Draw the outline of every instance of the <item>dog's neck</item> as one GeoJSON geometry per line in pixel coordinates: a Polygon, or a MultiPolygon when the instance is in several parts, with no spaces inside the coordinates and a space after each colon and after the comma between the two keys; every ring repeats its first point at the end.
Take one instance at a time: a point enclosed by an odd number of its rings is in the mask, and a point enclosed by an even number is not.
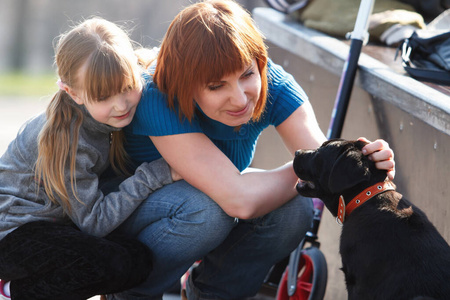
{"type": "Polygon", "coordinates": [[[380,170],[376,168],[374,163],[370,160],[369,165],[370,165],[369,170],[369,177],[365,180],[355,185],[354,186],[343,191],[341,195],[343,196],[347,204],[362,191],[367,188],[381,182],[388,181],[394,186],[395,186],[391,181],[387,179],[387,174],[385,170],[380,170]]]}
{"type": "Polygon", "coordinates": [[[395,190],[395,185],[390,181],[383,181],[366,187],[362,187],[358,189],[351,189],[354,191],[351,193],[347,193],[340,195],[338,208],[336,220],[338,224],[343,225],[346,217],[350,215],[353,211],[355,209],[379,194],[389,190],[395,190]],[[362,191],[355,195],[356,191],[362,191]]]}

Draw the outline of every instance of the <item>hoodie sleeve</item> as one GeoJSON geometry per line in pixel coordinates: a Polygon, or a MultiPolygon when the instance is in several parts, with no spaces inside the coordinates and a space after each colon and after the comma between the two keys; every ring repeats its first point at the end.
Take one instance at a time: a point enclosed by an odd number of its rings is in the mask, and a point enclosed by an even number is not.
{"type": "MultiPolygon", "coordinates": [[[[130,215],[140,204],[144,200],[154,191],[164,186],[173,182],[168,164],[163,159],[159,159],[150,163],[145,162],[137,168],[134,175],[128,178],[121,183],[118,191],[104,195],[99,188],[99,177],[93,172],[89,172],[89,166],[85,165],[83,174],[77,174],[76,184],[77,196],[80,201],[77,201],[75,197],[71,194],[71,210],[67,212],[72,221],[84,232],[96,236],[104,236],[111,232],[130,216],[130,215]]],[[[88,162],[92,160],[84,159],[80,161],[88,162]]],[[[83,169],[81,165],[79,169],[83,169]]]]}

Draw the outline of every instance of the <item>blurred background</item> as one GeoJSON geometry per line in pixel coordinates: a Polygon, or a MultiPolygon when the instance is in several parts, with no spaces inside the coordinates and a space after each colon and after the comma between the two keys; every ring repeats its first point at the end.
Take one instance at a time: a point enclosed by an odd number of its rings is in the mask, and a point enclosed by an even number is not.
{"type": "MultiPolygon", "coordinates": [[[[175,15],[185,6],[194,1],[182,0],[131,0],[127,1],[115,0],[1,0],[0,5],[0,72],[11,71],[21,71],[36,74],[51,70],[53,53],[52,42],[59,34],[66,31],[71,24],[77,23],[84,18],[99,16],[111,21],[117,22],[132,30],[132,39],[145,46],[158,46],[167,28],[175,15]]],[[[241,0],[240,3],[251,11],[256,6],[262,4],[263,0],[241,0]]]]}
{"type": "MultiPolygon", "coordinates": [[[[122,25],[131,32],[131,38],[138,43],[146,47],[153,47],[159,45],[171,21],[182,8],[197,0],[85,0],[0,0],[0,110],[2,114],[0,121],[0,156],[5,151],[8,144],[15,136],[19,128],[27,119],[43,110],[53,94],[56,90],[56,76],[53,64],[54,50],[53,46],[60,34],[65,32],[73,25],[86,18],[98,16],[122,25]]],[[[255,6],[266,6],[263,0],[238,0],[241,4],[251,12],[255,6]]]]}

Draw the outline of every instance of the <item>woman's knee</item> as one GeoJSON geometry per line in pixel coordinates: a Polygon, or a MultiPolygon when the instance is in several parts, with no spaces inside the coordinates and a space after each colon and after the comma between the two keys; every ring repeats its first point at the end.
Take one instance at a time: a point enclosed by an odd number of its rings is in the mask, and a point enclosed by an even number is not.
{"type": "Polygon", "coordinates": [[[227,215],[219,205],[203,193],[200,193],[191,198],[186,204],[188,206],[193,206],[193,208],[187,209],[181,208],[182,212],[178,215],[181,219],[185,218],[195,226],[199,226],[200,233],[215,235],[228,235],[234,225],[234,218],[227,215]]]}
{"type": "Polygon", "coordinates": [[[180,205],[175,214],[170,217],[169,228],[170,234],[177,237],[184,236],[184,240],[189,239],[193,248],[204,248],[205,246],[212,247],[219,245],[229,234],[235,224],[234,219],[225,213],[216,202],[203,193],[195,189],[189,189],[189,195],[184,202],[180,205]]]}
{"type": "Polygon", "coordinates": [[[299,196],[297,196],[286,204],[268,215],[268,223],[271,224],[272,230],[272,235],[277,237],[278,241],[277,243],[284,248],[295,248],[305,235],[306,233],[311,227],[313,219],[313,204],[311,199],[299,196]]]}
{"type": "Polygon", "coordinates": [[[119,232],[135,236],[155,252],[159,253],[159,248],[171,245],[182,245],[181,248],[205,249],[211,246],[220,244],[226,237],[232,229],[234,225],[234,218],[229,217],[212,199],[202,192],[184,181],[178,181],[159,190],[151,195],[125,223],[120,227],[119,232]]]}
{"type": "Polygon", "coordinates": [[[282,207],[282,212],[285,216],[285,221],[288,226],[297,225],[297,227],[309,227],[311,224],[313,216],[313,203],[311,198],[301,197],[303,196],[298,195],[289,202],[282,207]]]}

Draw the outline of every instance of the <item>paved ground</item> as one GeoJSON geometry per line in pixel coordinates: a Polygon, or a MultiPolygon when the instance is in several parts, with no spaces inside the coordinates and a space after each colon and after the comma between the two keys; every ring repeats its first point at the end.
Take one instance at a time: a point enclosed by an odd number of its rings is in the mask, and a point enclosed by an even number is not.
{"type": "MultiPolygon", "coordinates": [[[[181,299],[179,295],[164,295],[163,298],[163,300],[177,300],[181,299]]],[[[100,298],[100,296],[96,296],[96,297],[89,298],[88,300],[99,300],[100,298]]]]}
{"type": "MultiPolygon", "coordinates": [[[[177,300],[181,299],[179,295],[164,295],[163,298],[163,300],[177,300]]],[[[98,296],[90,298],[87,300],[98,300],[101,298],[98,296]]]]}
{"type": "Polygon", "coordinates": [[[49,101],[49,97],[43,98],[26,98],[4,97],[0,97],[1,118],[0,119],[0,154],[3,154],[11,140],[13,140],[23,123],[30,118],[42,111],[44,111],[46,106],[49,101]]]}

